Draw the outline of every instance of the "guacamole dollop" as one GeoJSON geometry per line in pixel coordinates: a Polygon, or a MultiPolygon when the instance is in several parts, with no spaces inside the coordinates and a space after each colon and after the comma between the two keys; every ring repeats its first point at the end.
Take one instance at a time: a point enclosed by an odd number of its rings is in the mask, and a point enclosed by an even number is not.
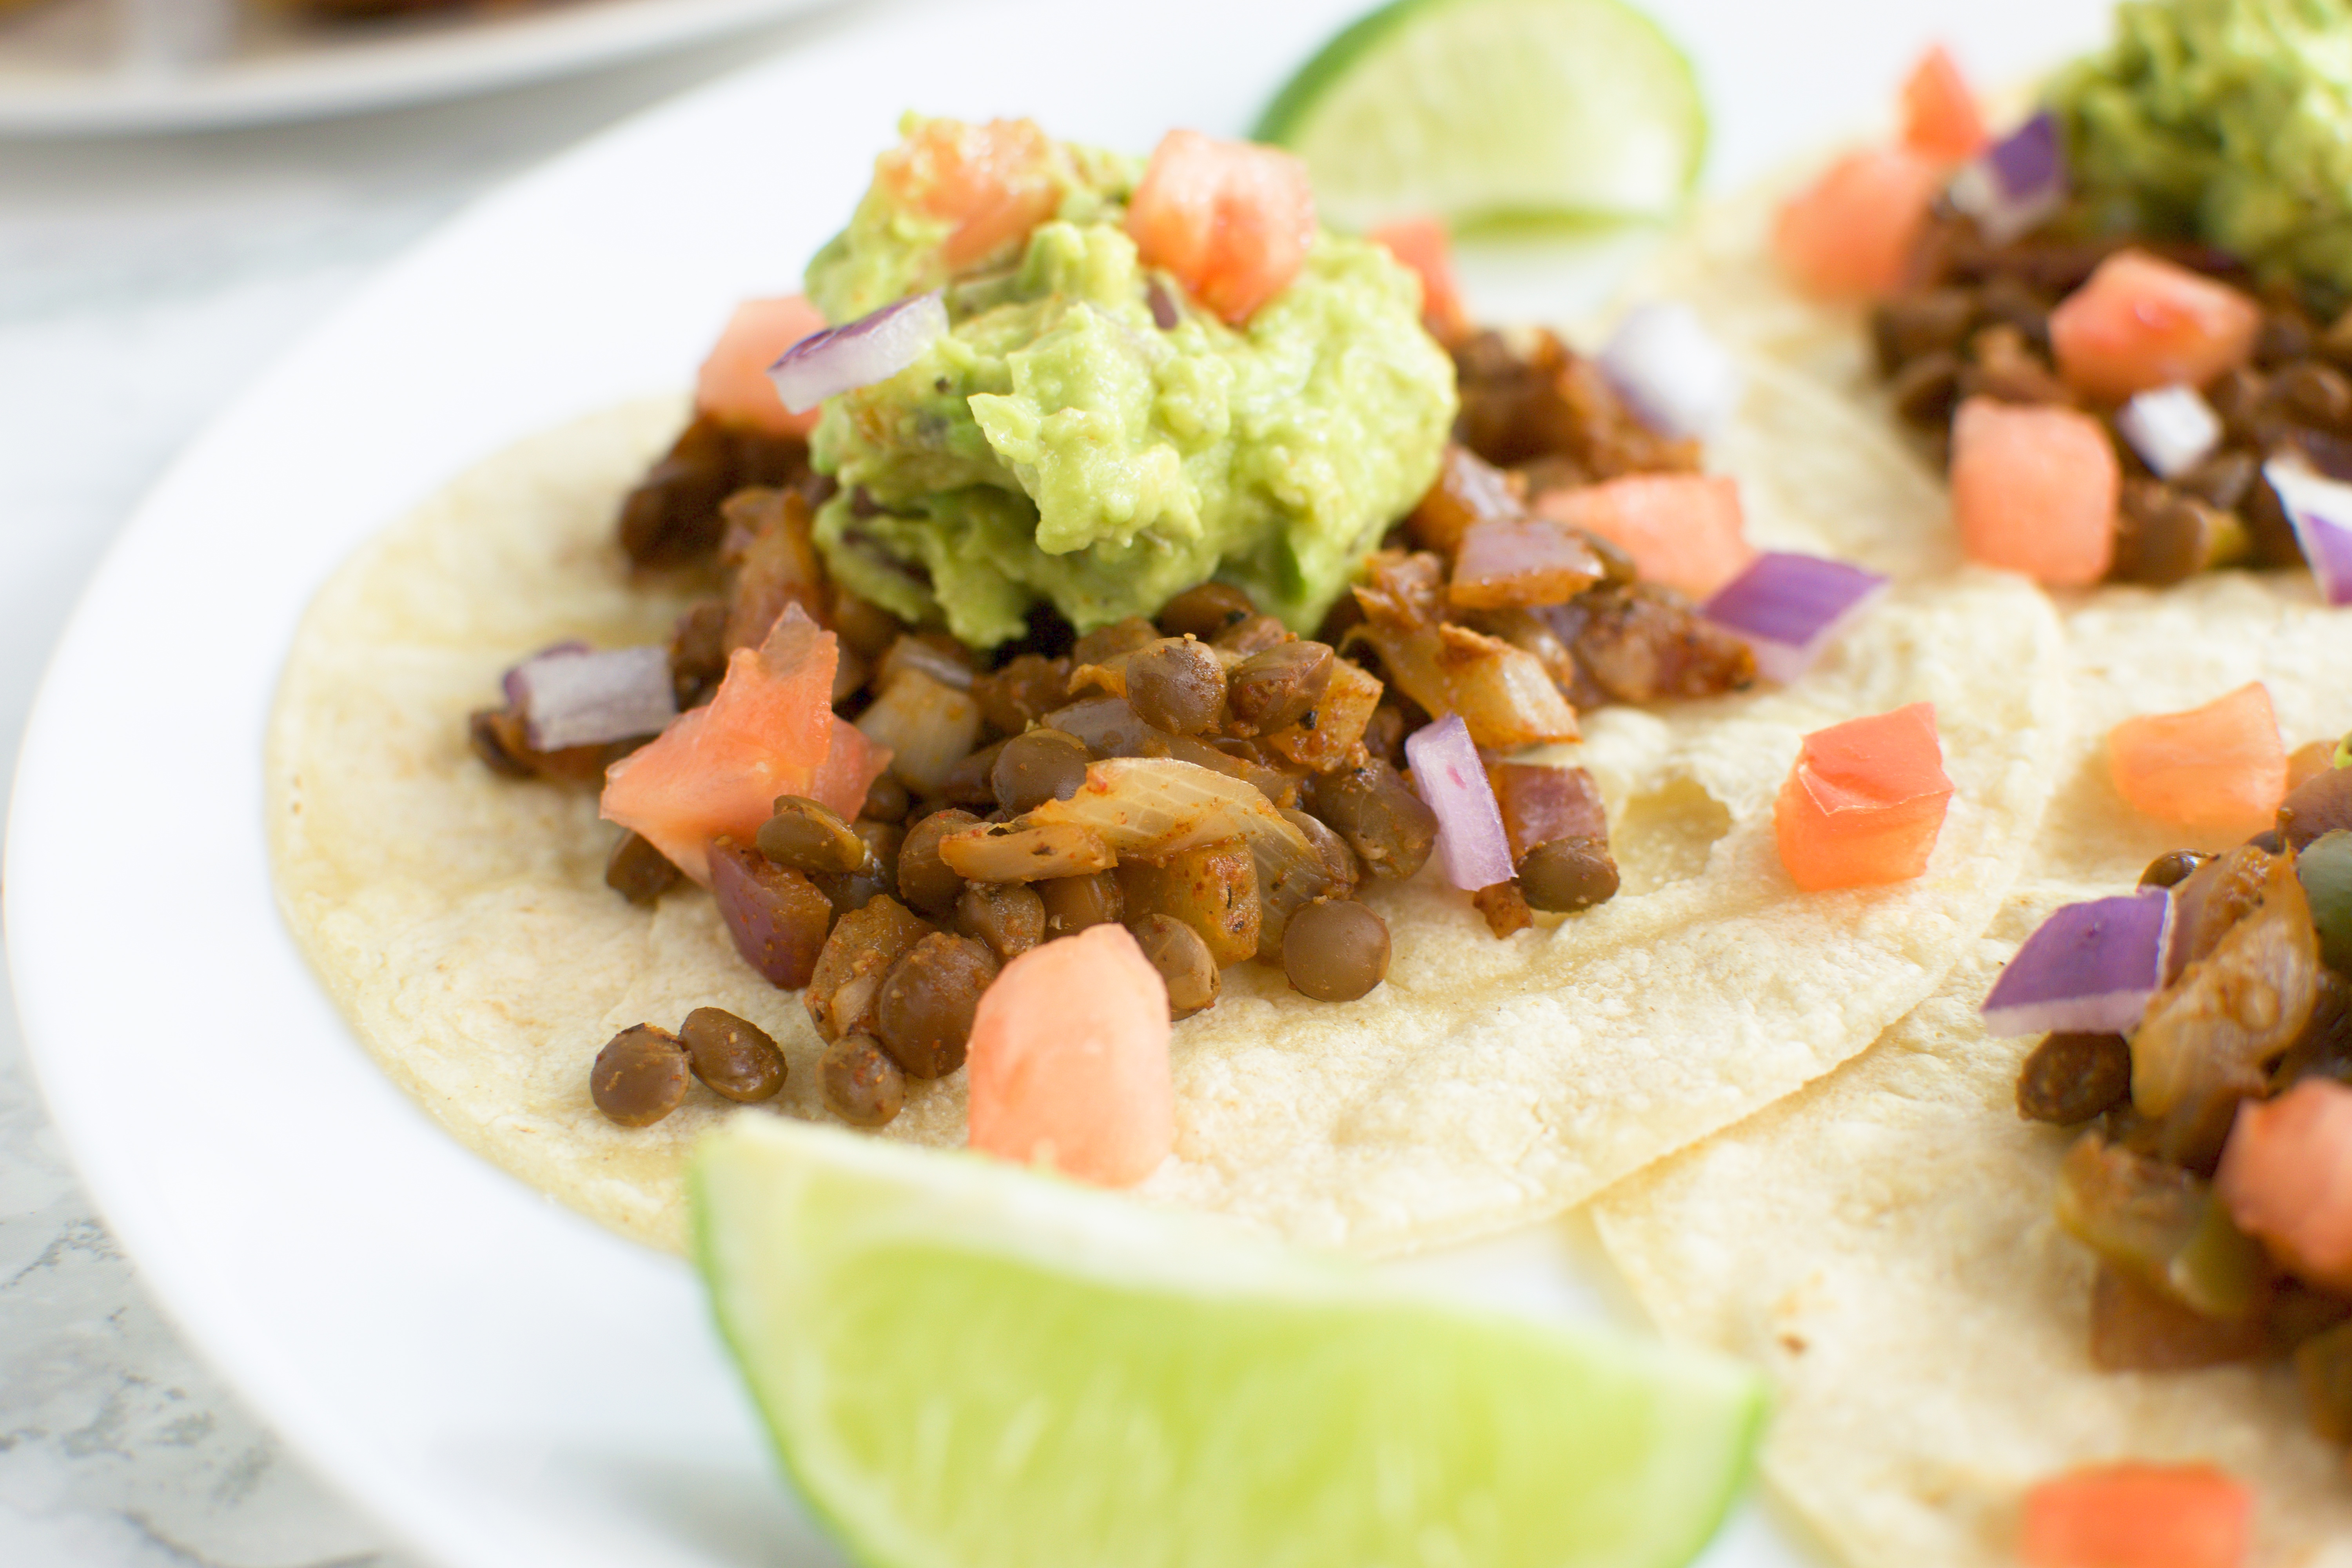
{"type": "Polygon", "coordinates": [[[2062,115],[2076,184],[2088,196],[2119,205],[2118,221],[2147,229],[2192,234],[2238,253],[2266,273],[2298,277],[2352,292],[2352,0],[2134,0],[2118,7],[2118,37],[2109,49],[2070,68],[2053,84],[2052,105],[2062,115]]]}
{"type": "Polygon", "coordinates": [[[1233,583],[1298,630],[1311,629],[1381,535],[1433,483],[1457,403],[1451,359],[1421,326],[1418,280],[1377,245],[1322,231],[1296,279],[1237,329],[1194,303],[1173,280],[1144,268],[1122,223],[1139,165],[1111,154],[1056,146],[1050,163],[1061,200],[1008,260],[955,277],[942,255],[950,226],[908,206],[891,182],[877,178],[845,230],[811,263],[806,289],[830,321],[850,320],[908,293],[944,286],[951,330],[897,376],[827,401],[812,442],[814,464],[841,486],[817,516],[816,539],[839,580],[908,620],[941,620],[964,642],[984,647],[1022,635],[1032,605],[1049,603],[1082,632],[1157,609],[1178,592],[1213,576],[1233,583]]]}

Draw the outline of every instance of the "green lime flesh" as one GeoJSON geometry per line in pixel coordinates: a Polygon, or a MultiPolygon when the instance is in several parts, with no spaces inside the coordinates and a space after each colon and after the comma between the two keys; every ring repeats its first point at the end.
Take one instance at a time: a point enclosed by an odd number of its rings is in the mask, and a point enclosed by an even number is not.
{"type": "Polygon", "coordinates": [[[1618,0],[1395,0],[1340,32],[1285,86],[1262,116],[1254,135],[1296,151],[1307,163],[1326,220],[1359,228],[1401,216],[1436,215],[1456,229],[1549,227],[1600,220],[1659,219],[1678,211],[1696,181],[1708,126],[1691,63],[1653,21],[1618,0]]]}
{"type": "Polygon", "coordinates": [[[1746,1480],[1764,1412],[1759,1379],[1725,1359],[1442,1304],[1355,1268],[1248,1242],[1204,1223],[967,1156],[944,1156],[778,1120],[745,1117],[704,1142],[693,1165],[697,1247],[717,1316],[796,1487],[855,1558],[873,1568],[1655,1568],[1685,1563],[1706,1543],[1746,1480]]]}

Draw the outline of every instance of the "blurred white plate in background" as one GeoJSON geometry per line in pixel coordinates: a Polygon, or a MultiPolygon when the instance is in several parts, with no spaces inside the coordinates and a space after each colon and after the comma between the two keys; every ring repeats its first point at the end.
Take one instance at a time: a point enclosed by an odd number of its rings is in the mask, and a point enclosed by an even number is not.
{"type": "Polygon", "coordinates": [[[827,0],[510,0],[409,18],[334,22],[303,20],[286,15],[285,0],[31,0],[17,10],[0,3],[0,133],[70,134],[194,129],[308,119],[427,101],[556,77],[701,42],[818,7],[827,0]]]}

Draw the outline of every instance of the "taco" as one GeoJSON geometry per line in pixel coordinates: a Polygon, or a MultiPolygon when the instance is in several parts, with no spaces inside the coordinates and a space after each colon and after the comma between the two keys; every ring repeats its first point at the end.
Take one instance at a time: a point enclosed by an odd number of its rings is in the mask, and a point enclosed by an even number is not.
{"type": "MultiPolygon", "coordinates": [[[[1942,174],[1922,185],[1909,284],[1888,273],[1866,332],[1862,306],[1806,298],[1785,269],[1751,268],[1712,320],[1914,430],[1922,461],[1951,460],[1958,531],[1969,531],[1966,409],[2073,423],[2109,472],[2104,504],[2073,510],[2077,571],[2054,570],[2070,650],[2074,750],[2015,897],[1942,991],[1849,1068],[1745,1125],[1627,1183],[1596,1208],[1606,1247],[1668,1332],[1743,1351],[1776,1371],[1784,1403],[1765,1465],[1780,1489],[1854,1563],[2003,1561],[2101,1487],[2136,1487],[2144,1521],[2197,1490],[2262,1563],[2345,1561],[2352,1511],[2345,1489],[2347,1282],[2300,1237],[2328,1214],[2326,1180],[2277,1159],[2274,1130],[2338,1092],[2343,949],[2329,947],[2332,801],[2352,794],[2334,742],[2352,715],[2331,672],[2352,642],[2335,574],[2334,416],[2296,389],[2342,380],[2326,361],[2341,273],[2327,246],[2340,190],[2308,187],[2299,205],[2253,199],[2347,138],[2318,9],[2191,0],[2123,7],[2116,47],[2054,77],[2039,113],[1937,197],[1942,174]],[[2018,994],[2127,929],[2139,976],[2085,1010],[2016,1011],[2018,994]],[[2152,347],[2104,312],[2121,298],[2141,324],[2175,326],[2159,383],[2099,379],[2152,347]],[[1937,309],[1958,336],[1931,348],[1912,332],[1937,309]],[[2263,1185],[2284,1169],[2297,1188],[2284,1203],[2263,1185]],[[2150,286],[2182,309],[2146,309],[2150,286]]],[[[1771,249],[1774,200],[1760,195],[1704,242],[1712,257],[1771,249]]],[[[2050,517],[2020,506],[2012,541],[2050,517]]]]}
{"type": "Polygon", "coordinates": [[[1379,1252],[1551,1215],[1831,1070],[1934,989],[2000,903],[2047,796],[2064,727],[2056,619],[2030,584],[1967,566],[1941,534],[1937,488],[1865,414],[1765,363],[1705,452],[1636,418],[1598,369],[1549,333],[1472,333],[1382,247],[1316,227],[1301,178],[1280,155],[1175,133],[1150,165],[1053,142],[1032,126],[912,121],[849,227],[809,269],[828,333],[793,302],[746,313],[706,370],[698,408],[652,401],[528,441],[468,476],[362,552],[320,595],[289,657],[268,757],[276,870],[289,924],[369,1051],[455,1135],[523,1178],[632,1236],[677,1245],[684,1151],[729,1104],[675,1027],[700,1009],[720,1082],[785,1114],[879,1122],[877,1136],[962,1144],[981,1076],[958,1069],[989,979],[1041,938],[1119,920],[1143,932],[1170,1011],[1168,1154],[1131,1175],[1143,1200],[1218,1211],[1288,1237],[1379,1252]],[[1809,734],[1891,713],[1943,785],[1913,791],[1885,885],[1800,891],[1774,823],[1809,734]],[[1691,598],[1747,578],[1758,551],[1890,580],[1884,598],[1804,662],[1774,643],[1775,679],[1691,598]],[[643,784],[756,708],[806,744],[743,763],[724,833],[643,784]],[[1237,267],[1185,222],[1183,190],[1244,191],[1264,244],[1237,267]],[[828,392],[814,429],[758,393],[781,342],[796,344],[779,380],[828,392]],[[1251,662],[1279,696],[1286,660],[1311,667],[1310,707],[1239,693],[1251,662]],[[878,994],[955,1001],[960,1023],[880,1019],[878,994]],[[1289,939],[1318,921],[1356,944],[1310,974],[1289,939]],[[649,717],[563,729],[614,707],[649,717]]]}
{"type": "Polygon", "coordinates": [[[2168,586],[2211,569],[2314,569],[2331,604],[2352,596],[2352,556],[2340,543],[2352,510],[2323,484],[2352,473],[2352,214],[2339,171],[2352,141],[2352,103],[2332,58],[2350,15],[2335,4],[2289,7],[2256,0],[2142,0],[2120,6],[2115,44],[2053,74],[1997,134],[1948,58],[1932,50],[1905,86],[1899,132],[1760,187],[1714,213],[1650,275],[1654,288],[1697,294],[1713,330],[1816,376],[1905,429],[1915,449],[1951,477],[1953,528],[1971,557],[2069,590],[2106,583],[2168,586]]]}

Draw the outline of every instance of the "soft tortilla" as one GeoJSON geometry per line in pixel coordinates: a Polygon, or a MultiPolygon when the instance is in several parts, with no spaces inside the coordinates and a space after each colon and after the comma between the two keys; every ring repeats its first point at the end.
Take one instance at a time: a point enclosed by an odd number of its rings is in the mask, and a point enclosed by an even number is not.
{"type": "MultiPolygon", "coordinates": [[[[2352,658],[2352,617],[2323,606],[2304,574],[2210,574],[2172,590],[2108,589],[2066,601],[2074,737],[2023,883],[1941,989],[1854,1063],[1750,1121],[1612,1190],[1594,1207],[1602,1242],[1667,1335],[1738,1352],[1766,1366],[1778,1386],[1778,1415],[1764,1451],[1764,1473],[1848,1560],[1865,1568],[2012,1564],[2018,1499],[2032,1481],[2077,1465],[2129,1458],[2219,1462],[2258,1488],[2259,1564],[2352,1564],[2352,1495],[2342,1454],[2312,1436],[2290,1371],[2231,1368],[2185,1374],[2105,1374],[2087,1359],[2090,1254],[2058,1230],[2051,1211],[2057,1165],[2072,1134],[2021,1121],[2015,1109],[2016,1073],[2036,1040],[1988,1037],[1975,1011],[2002,963],[2053,907],[2126,890],[2158,853],[2200,844],[2136,814],[2111,784],[2103,738],[2123,718],[2200,705],[2254,679],[2267,683],[2289,745],[2352,729],[2352,696],[2337,675],[2352,658]]],[[[1796,301],[1763,266],[1727,268],[1743,246],[1760,256],[1762,199],[1724,212],[1665,275],[1738,279],[1706,302],[1711,323],[1727,338],[1772,351],[1874,408],[1858,317],[1796,301]]]]}
{"type": "MultiPolygon", "coordinates": [[[[2064,726],[2057,623],[2040,595],[2013,578],[1961,568],[1940,534],[1941,499],[1883,431],[1799,378],[1762,368],[1738,427],[1712,455],[1740,478],[1755,540],[1872,563],[1898,576],[1896,589],[1800,685],[1711,701],[1591,714],[1587,742],[1562,753],[1592,768],[1607,793],[1626,890],[1590,914],[1496,942],[1460,895],[1423,879],[1370,893],[1395,933],[1388,984],[1354,1005],[1310,1003],[1260,966],[1228,969],[1223,1001],[1176,1028],[1177,1155],[1139,1190],[1146,1199],[1223,1212],[1289,1237],[1378,1252],[1502,1228],[1562,1211],[1643,1164],[1742,1118],[1836,1067],[1934,989],[1999,906],[2045,802],[2064,726]],[[1955,797],[1927,875],[1890,889],[1803,896],[1789,885],[1773,847],[1771,804],[1807,731],[1923,699],[1936,703],[1955,797]]],[[[621,410],[525,443],[473,473],[360,552],[320,595],[289,658],[268,763],[276,865],[289,923],[363,1042],[395,1079],[465,1142],[502,1166],[622,1231],[667,1247],[681,1241],[683,1152],[723,1109],[707,1093],[651,1130],[620,1130],[593,1110],[585,1083],[593,1054],[618,1028],[718,1005],[771,1029],[792,1064],[776,1111],[817,1118],[816,1038],[795,995],[770,988],[735,956],[708,896],[689,889],[640,910],[600,883],[612,833],[587,795],[493,777],[466,750],[464,720],[519,653],[569,637],[614,645],[662,637],[678,605],[629,588],[610,538],[616,500],[683,418],[674,402],[621,410]]],[[[887,1135],[941,1145],[962,1141],[961,1076],[915,1088],[887,1135]]]]}

